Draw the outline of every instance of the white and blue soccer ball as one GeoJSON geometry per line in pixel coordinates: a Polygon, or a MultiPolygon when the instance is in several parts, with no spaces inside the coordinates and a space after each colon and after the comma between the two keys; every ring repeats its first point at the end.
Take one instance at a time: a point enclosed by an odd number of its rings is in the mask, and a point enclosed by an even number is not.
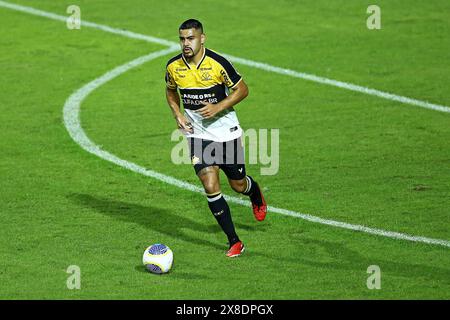
{"type": "Polygon", "coordinates": [[[153,273],[159,274],[166,273],[171,269],[173,262],[173,253],[170,248],[163,244],[153,244],[146,249],[143,255],[143,263],[147,270],[153,273]]]}

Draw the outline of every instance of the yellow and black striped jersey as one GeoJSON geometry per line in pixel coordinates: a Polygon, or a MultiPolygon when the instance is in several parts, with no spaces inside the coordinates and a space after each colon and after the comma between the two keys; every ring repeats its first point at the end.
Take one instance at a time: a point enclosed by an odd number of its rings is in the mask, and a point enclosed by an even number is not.
{"type": "Polygon", "coordinates": [[[226,98],[227,94],[227,89],[233,87],[240,81],[241,77],[229,61],[220,55],[213,51],[206,48],[204,54],[200,62],[197,66],[191,65],[187,62],[182,54],[176,56],[169,60],[167,64],[166,77],[166,84],[169,89],[179,89],[183,104],[186,109],[197,109],[202,106],[199,101],[208,100],[209,103],[217,103],[226,98]]]}
{"type": "Polygon", "coordinates": [[[230,108],[221,112],[211,119],[204,119],[193,111],[203,107],[202,101],[212,104],[216,104],[226,98],[229,94],[229,90],[236,86],[242,78],[230,62],[225,58],[219,54],[205,47],[203,57],[197,66],[188,63],[183,54],[179,54],[168,61],[166,68],[166,74],[165,78],[167,88],[174,90],[178,89],[185,113],[194,126],[194,134],[188,134],[187,137],[196,137],[216,141],[226,141],[234,139],[240,136],[242,132],[237,117],[233,108],[230,108]]]}

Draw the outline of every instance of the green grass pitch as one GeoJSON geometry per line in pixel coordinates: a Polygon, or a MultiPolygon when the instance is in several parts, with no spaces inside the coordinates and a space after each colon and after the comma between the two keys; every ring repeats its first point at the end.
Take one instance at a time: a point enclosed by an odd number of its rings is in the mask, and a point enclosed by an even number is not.
{"type": "MultiPolygon", "coordinates": [[[[230,203],[235,225],[248,250],[238,259],[225,258],[226,239],[209,211],[205,197],[122,168],[85,151],[71,139],[63,123],[63,106],[68,97],[82,86],[122,64],[166,47],[86,27],[69,31],[65,23],[0,7],[1,196],[0,201],[0,299],[450,299],[450,248],[356,232],[269,212],[265,222],[257,223],[248,207],[230,203]],[[152,243],[164,243],[174,251],[174,267],[168,275],[158,276],[146,272],[141,261],[143,250],[152,243]],[[81,289],[69,290],[66,285],[69,265],[79,265],[81,272],[81,289]],[[369,290],[367,284],[369,265],[378,265],[381,270],[381,289],[369,290]]],[[[424,237],[450,240],[450,114],[431,110],[266,71],[235,63],[250,88],[250,96],[235,108],[244,129],[280,129],[279,170],[276,175],[260,175],[261,164],[247,165],[247,170],[263,187],[269,205],[328,219],[424,237]]],[[[381,9],[381,30],[368,30],[366,9],[373,1],[342,0],[328,1],[195,1],[94,1],[80,0],[81,19],[176,42],[179,23],[192,16],[204,22],[208,48],[239,57],[375,89],[450,107],[450,4],[448,0],[422,1],[376,1],[381,9]]],[[[191,165],[173,165],[169,154],[176,143],[169,140],[175,124],[164,98],[164,70],[169,54],[134,68],[93,91],[82,103],[80,119],[84,130],[92,141],[120,158],[200,187],[191,165]]],[[[71,1],[14,0],[15,3],[65,16],[71,1]]],[[[222,173],[223,193],[236,196],[228,186],[222,173]]]]}

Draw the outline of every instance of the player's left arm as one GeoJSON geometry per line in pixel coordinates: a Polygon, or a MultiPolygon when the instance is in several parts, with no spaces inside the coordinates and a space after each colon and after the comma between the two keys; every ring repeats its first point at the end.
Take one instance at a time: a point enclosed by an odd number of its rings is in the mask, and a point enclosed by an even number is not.
{"type": "Polygon", "coordinates": [[[249,92],[248,87],[242,78],[238,82],[234,87],[233,85],[231,93],[228,97],[216,104],[211,104],[207,102],[200,102],[205,106],[195,111],[200,114],[205,118],[213,118],[216,114],[237,104],[245,98],[247,97],[249,92]]]}

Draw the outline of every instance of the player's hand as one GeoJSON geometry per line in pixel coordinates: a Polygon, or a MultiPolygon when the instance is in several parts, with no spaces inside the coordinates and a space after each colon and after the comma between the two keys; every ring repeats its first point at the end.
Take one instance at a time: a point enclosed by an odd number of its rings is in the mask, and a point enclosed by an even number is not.
{"type": "Polygon", "coordinates": [[[194,131],[193,130],[193,125],[188,121],[184,115],[181,114],[175,117],[177,124],[178,128],[187,133],[191,133],[191,135],[194,131]]]}
{"type": "Polygon", "coordinates": [[[205,106],[195,111],[207,119],[214,117],[217,113],[221,111],[217,105],[215,104],[209,104],[208,102],[204,101],[200,101],[201,104],[205,106]]]}

